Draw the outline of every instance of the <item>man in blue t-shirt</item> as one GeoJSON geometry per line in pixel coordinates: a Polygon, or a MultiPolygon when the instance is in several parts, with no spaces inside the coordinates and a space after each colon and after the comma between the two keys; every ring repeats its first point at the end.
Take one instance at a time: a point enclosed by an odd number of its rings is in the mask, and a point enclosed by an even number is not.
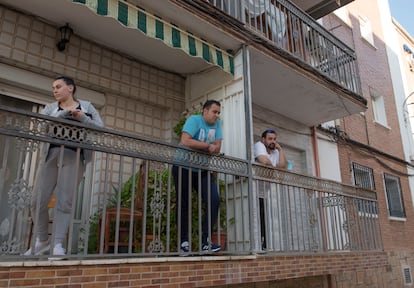
{"type": "MultiPolygon", "coordinates": [[[[191,115],[186,121],[184,125],[181,137],[180,145],[192,149],[215,155],[220,153],[222,138],[222,131],[220,119],[218,119],[221,111],[221,103],[215,100],[207,100],[203,106],[202,115],[191,115]]],[[[189,194],[192,189],[197,190],[199,184],[198,169],[192,169],[191,173],[189,169],[184,167],[180,169],[178,166],[173,166],[173,174],[177,199],[177,207],[180,211],[181,226],[179,230],[181,238],[181,252],[190,252],[188,231],[189,223],[188,214],[190,207],[188,207],[189,194]],[[192,187],[189,187],[189,176],[191,180],[192,187]],[[180,187],[179,176],[181,172],[181,187],[180,187]],[[181,202],[178,201],[181,192],[181,202]]],[[[220,198],[213,175],[208,170],[201,170],[201,193],[205,208],[202,223],[202,250],[215,252],[221,249],[221,245],[216,245],[208,241],[208,217],[207,206],[208,194],[210,191],[211,220],[211,234],[213,231],[213,227],[217,220],[220,202],[220,198]],[[210,183],[207,182],[210,178],[210,183]]],[[[177,220],[179,211],[177,209],[177,220]]]]}

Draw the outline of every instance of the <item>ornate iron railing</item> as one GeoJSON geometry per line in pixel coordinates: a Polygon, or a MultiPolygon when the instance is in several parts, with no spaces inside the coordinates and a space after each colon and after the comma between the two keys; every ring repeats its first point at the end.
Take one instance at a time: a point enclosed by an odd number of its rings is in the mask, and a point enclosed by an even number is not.
{"type": "Polygon", "coordinates": [[[259,197],[259,204],[258,209],[264,211],[260,234],[267,250],[282,252],[314,252],[346,250],[353,251],[382,250],[382,244],[380,232],[379,213],[375,194],[371,191],[349,186],[336,182],[274,169],[262,166],[254,165],[253,170],[254,180],[254,189],[259,197]]]}
{"type": "Polygon", "coordinates": [[[328,77],[340,85],[351,91],[360,95],[362,94],[356,60],[355,52],[341,41],[324,28],[312,18],[290,2],[286,0],[208,0],[211,4],[245,24],[248,29],[255,32],[258,36],[284,50],[302,61],[315,68],[328,77]]]}
{"type": "MultiPolygon", "coordinates": [[[[249,174],[247,161],[223,156],[213,157],[157,140],[111,130],[91,127],[64,120],[0,106],[0,204],[0,238],[2,259],[28,259],[49,257],[41,255],[21,256],[29,247],[34,229],[32,221],[38,215],[30,215],[30,203],[37,174],[42,146],[53,144],[63,154],[67,146],[77,151],[76,156],[80,162],[88,150],[94,151],[94,159],[86,164],[86,171],[80,186],[76,191],[67,241],[67,257],[117,257],[129,255],[152,256],[180,255],[180,238],[177,229],[182,220],[175,212],[183,209],[175,190],[172,167],[176,166],[179,172],[188,171],[199,179],[203,169],[206,177],[215,179],[221,200],[220,211],[217,223],[207,223],[215,228],[208,233],[208,238],[225,247],[221,253],[228,254],[239,254],[254,253],[259,251],[293,253],[368,250],[382,249],[377,206],[374,193],[338,183],[254,165],[249,174]],[[214,238],[226,231],[227,238],[214,238]]],[[[188,230],[190,238],[191,255],[209,253],[202,250],[201,221],[204,209],[200,190],[196,188],[189,201],[192,208],[188,230]]],[[[51,232],[58,223],[53,223],[54,205],[52,200],[50,204],[51,232]]]]}

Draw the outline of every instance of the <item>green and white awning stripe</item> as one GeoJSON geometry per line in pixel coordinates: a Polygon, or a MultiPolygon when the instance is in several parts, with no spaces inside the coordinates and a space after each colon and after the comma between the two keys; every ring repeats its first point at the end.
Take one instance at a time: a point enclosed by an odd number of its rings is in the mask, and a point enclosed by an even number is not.
{"type": "Polygon", "coordinates": [[[225,51],[195,36],[188,32],[183,30],[176,26],[166,22],[159,18],[139,8],[121,0],[72,0],[73,2],[83,4],[95,12],[99,15],[112,17],[127,27],[132,28],[136,28],[148,36],[154,38],[162,40],[166,44],[171,47],[183,50],[190,56],[201,58],[210,63],[221,67],[225,71],[234,75],[234,67],[233,56],[225,51]]]}

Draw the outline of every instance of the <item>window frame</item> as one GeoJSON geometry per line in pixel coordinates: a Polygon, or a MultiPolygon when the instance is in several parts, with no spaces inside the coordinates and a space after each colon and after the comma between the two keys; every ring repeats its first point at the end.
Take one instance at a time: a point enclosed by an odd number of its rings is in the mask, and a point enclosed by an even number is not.
{"type": "Polygon", "coordinates": [[[368,43],[374,47],[375,47],[373,30],[372,29],[371,21],[367,18],[363,16],[359,16],[359,22],[361,38],[368,42],[368,43]]]}
{"type": "MultiPolygon", "coordinates": [[[[355,162],[351,163],[352,170],[352,174],[354,186],[359,187],[365,189],[375,190],[374,170],[371,168],[360,164],[355,162]],[[361,183],[357,183],[358,179],[365,177],[364,181],[359,182],[361,183]],[[356,172],[360,174],[366,174],[359,177],[357,177],[356,172]],[[367,182],[370,185],[362,185],[367,182]]],[[[357,199],[357,204],[359,215],[361,216],[378,217],[378,206],[376,202],[368,201],[364,199],[357,199]]]]}
{"type": "Polygon", "coordinates": [[[377,94],[372,91],[370,92],[373,114],[374,121],[379,124],[385,127],[388,127],[387,117],[384,100],[384,96],[377,94]]]}
{"type": "Polygon", "coordinates": [[[369,167],[360,164],[356,162],[352,162],[351,164],[352,170],[352,174],[354,186],[372,190],[375,190],[375,185],[373,169],[369,167]],[[360,176],[365,176],[369,178],[370,179],[366,179],[365,184],[367,181],[371,185],[361,185],[365,183],[358,183],[357,182],[356,171],[357,171],[362,174],[363,173],[367,173],[367,175],[362,175],[360,176]]]}
{"type": "Polygon", "coordinates": [[[406,218],[406,215],[402,190],[401,186],[400,177],[386,173],[383,173],[384,189],[386,196],[387,204],[387,208],[389,217],[402,218],[406,218]],[[397,197],[399,199],[394,199],[400,202],[397,204],[401,207],[399,207],[399,211],[390,206],[395,206],[394,200],[391,197],[394,195],[389,195],[392,193],[398,193],[393,197],[397,197]],[[390,191],[390,185],[393,183],[389,183],[387,186],[387,181],[394,181],[396,185],[395,184],[395,188],[397,188],[397,191],[390,191]]]}
{"type": "Polygon", "coordinates": [[[351,28],[352,28],[351,20],[350,17],[349,12],[347,8],[343,6],[339,8],[334,11],[333,10],[333,14],[337,17],[346,25],[351,28]]]}

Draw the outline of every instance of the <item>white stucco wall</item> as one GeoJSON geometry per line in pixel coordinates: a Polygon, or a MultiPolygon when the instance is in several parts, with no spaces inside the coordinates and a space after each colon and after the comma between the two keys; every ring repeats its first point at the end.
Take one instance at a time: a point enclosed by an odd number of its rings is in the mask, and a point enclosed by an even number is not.
{"type": "Polygon", "coordinates": [[[329,138],[323,135],[319,134],[317,143],[318,147],[319,158],[320,172],[322,178],[328,179],[341,182],[341,178],[339,158],[338,149],[336,143],[329,140],[329,138]]]}

